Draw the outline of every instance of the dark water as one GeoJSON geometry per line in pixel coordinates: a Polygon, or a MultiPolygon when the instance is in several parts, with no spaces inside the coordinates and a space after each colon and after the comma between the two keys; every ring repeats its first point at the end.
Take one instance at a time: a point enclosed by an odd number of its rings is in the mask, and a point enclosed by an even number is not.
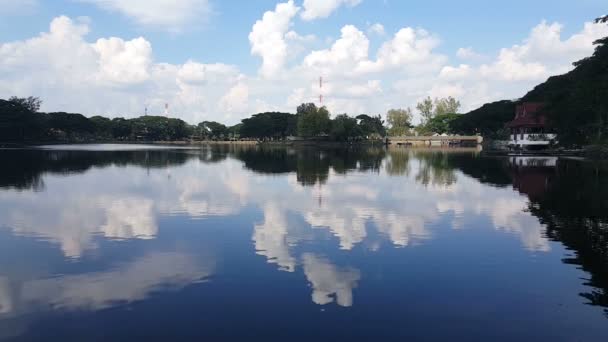
{"type": "Polygon", "coordinates": [[[191,149],[159,149],[94,146],[29,150],[0,150],[0,340],[256,340],[460,340],[607,341],[608,331],[608,168],[602,164],[555,158],[484,158],[475,151],[430,152],[393,149],[331,150],[219,146],[191,149]]]}

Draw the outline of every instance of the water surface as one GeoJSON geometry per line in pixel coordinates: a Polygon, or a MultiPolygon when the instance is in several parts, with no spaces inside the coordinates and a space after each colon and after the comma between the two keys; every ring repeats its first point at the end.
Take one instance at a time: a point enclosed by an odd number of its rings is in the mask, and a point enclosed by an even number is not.
{"type": "Polygon", "coordinates": [[[0,335],[1,340],[131,340],[139,338],[165,340],[238,339],[293,340],[334,339],[401,340],[566,340],[602,341],[608,339],[608,168],[603,164],[557,158],[483,157],[476,150],[328,149],[215,145],[197,148],[89,145],[0,151],[0,335]]]}

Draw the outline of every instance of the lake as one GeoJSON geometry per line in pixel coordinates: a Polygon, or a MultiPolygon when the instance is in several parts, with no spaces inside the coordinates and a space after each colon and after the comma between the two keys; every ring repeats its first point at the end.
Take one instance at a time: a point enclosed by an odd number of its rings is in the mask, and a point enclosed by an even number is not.
{"type": "Polygon", "coordinates": [[[373,148],[331,149],[222,145],[182,148],[135,145],[70,145],[0,151],[0,340],[75,340],[86,341],[131,340],[461,340],[608,341],[608,167],[602,163],[549,157],[487,157],[474,149],[420,150],[373,148]]]}

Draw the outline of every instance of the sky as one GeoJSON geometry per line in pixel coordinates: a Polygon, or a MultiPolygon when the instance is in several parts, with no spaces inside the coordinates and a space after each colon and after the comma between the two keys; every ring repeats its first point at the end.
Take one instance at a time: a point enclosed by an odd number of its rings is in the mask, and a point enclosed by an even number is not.
{"type": "Polygon", "coordinates": [[[149,114],[163,114],[166,103],[170,114],[193,124],[207,120],[233,124],[255,113],[270,111],[293,111],[303,102],[319,102],[319,94],[332,114],[385,114],[389,109],[413,107],[423,98],[452,96],[460,100],[462,113],[492,101],[518,98],[549,77],[572,70],[572,63],[593,54],[593,41],[608,35],[608,24],[593,24],[594,19],[608,12],[605,0],[515,0],[498,2],[483,0],[442,1],[438,0],[287,0],[283,1],[185,0],[0,0],[0,99],[15,96],[39,96],[43,101],[42,111],[63,111],[112,117],[135,117],[143,115],[147,106],[149,114]],[[323,89],[319,87],[319,77],[324,78],[323,89]]]}

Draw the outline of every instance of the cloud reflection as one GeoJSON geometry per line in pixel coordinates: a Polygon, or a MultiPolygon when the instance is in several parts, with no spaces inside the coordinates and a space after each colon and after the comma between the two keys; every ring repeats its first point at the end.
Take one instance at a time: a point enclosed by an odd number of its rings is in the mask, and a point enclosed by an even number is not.
{"type": "Polygon", "coordinates": [[[49,307],[53,309],[75,309],[98,310],[145,299],[156,290],[179,289],[195,282],[201,281],[210,276],[214,270],[214,261],[208,260],[206,264],[201,264],[188,255],[175,252],[154,252],[139,258],[131,262],[125,263],[109,271],[55,277],[51,278],[30,280],[17,285],[17,291],[13,291],[7,277],[0,277],[0,313],[9,314],[18,309],[24,311],[38,306],[49,307]]]}
{"type": "MultiPolygon", "coordinates": [[[[454,229],[466,229],[470,222],[489,222],[487,228],[511,233],[519,238],[526,249],[541,252],[550,251],[548,240],[543,236],[544,227],[527,210],[528,198],[510,188],[491,187],[459,170],[446,154],[415,153],[405,150],[376,151],[369,160],[360,160],[350,155],[346,163],[333,152],[328,154],[312,153],[313,162],[308,163],[307,154],[286,154],[281,170],[286,176],[277,178],[272,172],[272,160],[262,160],[265,173],[254,173],[242,167],[259,161],[254,150],[249,150],[246,161],[224,159],[211,163],[212,155],[186,161],[168,169],[145,170],[141,168],[97,168],[71,177],[45,176],[45,192],[0,191],[0,225],[21,236],[31,236],[58,244],[66,257],[80,258],[89,250],[97,248],[96,238],[100,236],[110,239],[153,239],[159,235],[159,217],[182,216],[189,219],[203,219],[213,216],[225,217],[242,213],[244,208],[256,208],[264,218],[250,224],[252,244],[256,252],[282,271],[295,272],[300,259],[306,277],[313,287],[313,301],[318,304],[328,304],[335,300],[340,306],[351,306],[353,290],[362,276],[357,269],[335,267],[329,258],[323,258],[295,249],[302,242],[294,226],[296,221],[317,238],[329,235],[315,233],[325,230],[336,238],[330,242],[334,247],[348,252],[362,245],[378,252],[381,238],[399,247],[427,244],[438,234],[435,225],[447,225],[454,229]],[[382,237],[366,245],[374,234],[382,237]]],[[[97,309],[111,306],[113,302],[128,302],[142,299],[161,286],[182,286],[206,277],[212,272],[212,268],[197,265],[184,254],[149,254],[112,271],[29,281],[22,285],[17,302],[9,280],[0,278],[0,313],[12,311],[21,302],[44,302],[56,307],[85,307],[97,309]]]]}
{"type": "Polygon", "coordinates": [[[358,282],[361,277],[360,271],[352,268],[338,268],[325,259],[306,253],[302,257],[304,272],[308,280],[313,287],[312,300],[315,304],[324,305],[331,303],[335,300],[338,305],[344,307],[351,307],[353,304],[353,289],[357,287],[358,282]]]}

